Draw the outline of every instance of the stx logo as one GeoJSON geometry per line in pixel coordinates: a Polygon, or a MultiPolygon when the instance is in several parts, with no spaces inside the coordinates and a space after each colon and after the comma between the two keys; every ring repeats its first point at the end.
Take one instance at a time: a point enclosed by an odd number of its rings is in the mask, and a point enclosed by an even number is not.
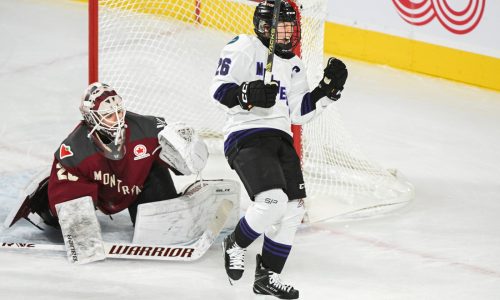
{"type": "Polygon", "coordinates": [[[455,34],[467,34],[476,28],[482,18],[485,7],[486,0],[466,0],[458,1],[463,3],[467,1],[467,5],[461,9],[457,9],[457,1],[446,0],[392,0],[401,18],[408,23],[419,26],[427,24],[435,18],[437,18],[441,25],[449,31],[455,34]],[[450,6],[449,2],[454,4],[454,8],[450,6]]]}

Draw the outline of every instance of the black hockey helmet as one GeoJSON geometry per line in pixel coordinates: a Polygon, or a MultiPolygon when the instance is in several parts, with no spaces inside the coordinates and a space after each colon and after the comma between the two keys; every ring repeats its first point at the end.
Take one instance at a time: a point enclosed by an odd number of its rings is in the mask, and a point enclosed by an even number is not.
{"type": "MultiPolygon", "coordinates": [[[[283,42],[276,41],[276,50],[278,54],[292,53],[294,47],[300,42],[301,32],[299,23],[297,19],[297,13],[290,3],[286,0],[282,0],[280,10],[278,21],[281,22],[288,22],[292,23],[292,26],[285,30],[290,31],[289,34],[290,38],[283,42]]],[[[256,7],[253,18],[254,30],[260,40],[267,46],[269,45],[270,35],[270,29],[272,25],[272,21],[275,2],[274,0],[264,0],[256,7]]]]}

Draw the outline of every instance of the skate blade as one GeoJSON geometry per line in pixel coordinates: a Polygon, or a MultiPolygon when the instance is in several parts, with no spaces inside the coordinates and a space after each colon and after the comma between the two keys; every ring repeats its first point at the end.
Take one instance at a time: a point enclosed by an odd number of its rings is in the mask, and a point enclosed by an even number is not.
{"type": "Polygon", "coordinates": [[[275,297],[270,295],[256,294],[254,292],[252,300],[253,299],[258,300],[274,300],[279,299],[275,297]]]}
{"type": "MultiPolygon", "coordinates": [[[[283,298],[282,298],[277,295],[266,294],[262,294],[257,291],[254,288],[253,292],[254,298],[251,299],[265,300],[270,299],[268,300],[285,299],[283,298]]],[[[300,298],[295,298],[298,299],[300,298]]]]}

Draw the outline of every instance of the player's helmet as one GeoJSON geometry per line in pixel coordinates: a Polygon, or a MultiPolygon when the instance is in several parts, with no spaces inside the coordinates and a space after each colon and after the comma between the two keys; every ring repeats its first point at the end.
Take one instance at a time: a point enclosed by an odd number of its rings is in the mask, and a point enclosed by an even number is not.
{"type": "MultiPolygon", "coordinates": [[[[285,0],[280,3],[281,4],[278,22],[288,22],[292,23],[292,26],[287,26],[286,29],[290,38],[284,42],[277,40],[276,43],[276,52],[279,54],[291,53],[296,45],[300,42],[301,32],[297,19],[297,13],[289,2],[285,0]]],[[[268,0],[259,3],[255,10],[253,18],[254,30],[260,40],[267,46],[269,45],[270,35],[270,31],[272,24],[272,22],[275,0],[268,0]]]]}
{"type": "Polygon", "coordinates": [[[88,136],[92,139],[94,143],[104,156],[113,160],[118,160],[122,159],[125,153],[125,115],[126,111],[123,105],[122,98],[108,85],[100,82],[96,82],[88,86],[83,95],[80,107],[81,112],[85,123],[90,129],[88,136]]]}

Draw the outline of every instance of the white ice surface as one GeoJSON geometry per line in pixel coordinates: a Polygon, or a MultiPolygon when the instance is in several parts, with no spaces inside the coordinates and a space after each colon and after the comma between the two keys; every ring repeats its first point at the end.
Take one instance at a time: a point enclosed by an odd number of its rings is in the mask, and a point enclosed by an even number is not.
{"type": "MultiPolygon", "coordinates": [[[[288,263],[282,277],[300,289],[301,299],[500,299],[500,93],[345,59],[351,73],[343,97],[338,103],[347,126],[369,157],[386,167],[398,167],[416,187],[417,199],[404,210],[383,218],[347,223],[323,223],[302,227],[299,231],[288,263]]],[[[0,5],[0,221],[4,219],[16,199],[18,190],[26,184],[33,170],[50,163],[53,151],[79,120],[78,102],[87,82],[86,63],[86,42],[87,26],[85,5],[56,0],[1,0],[0,5]]],[[[69,265],[63,253],[33,252],[26,253],[0,251],[0,299],[255,299],[251,289],[255,256],[261,243],[257,241],[248,249],[246,274],[235,286],[229,286],[223,267],[220,246],[215,244],[201,260],[191,263],[155,262],[113,260],[82,266],[69,265]]],[[[0,231],[1,241],[63,242],[56,231],[43,233],[21,220],[14,228],[0,231]]],[[[101,217],[106,239],[128,240],[132,231],[126,215],[118,214],[114,221],[101,217]]],[[[221,174],[213,162],[209,174],[221,174]]]]}

